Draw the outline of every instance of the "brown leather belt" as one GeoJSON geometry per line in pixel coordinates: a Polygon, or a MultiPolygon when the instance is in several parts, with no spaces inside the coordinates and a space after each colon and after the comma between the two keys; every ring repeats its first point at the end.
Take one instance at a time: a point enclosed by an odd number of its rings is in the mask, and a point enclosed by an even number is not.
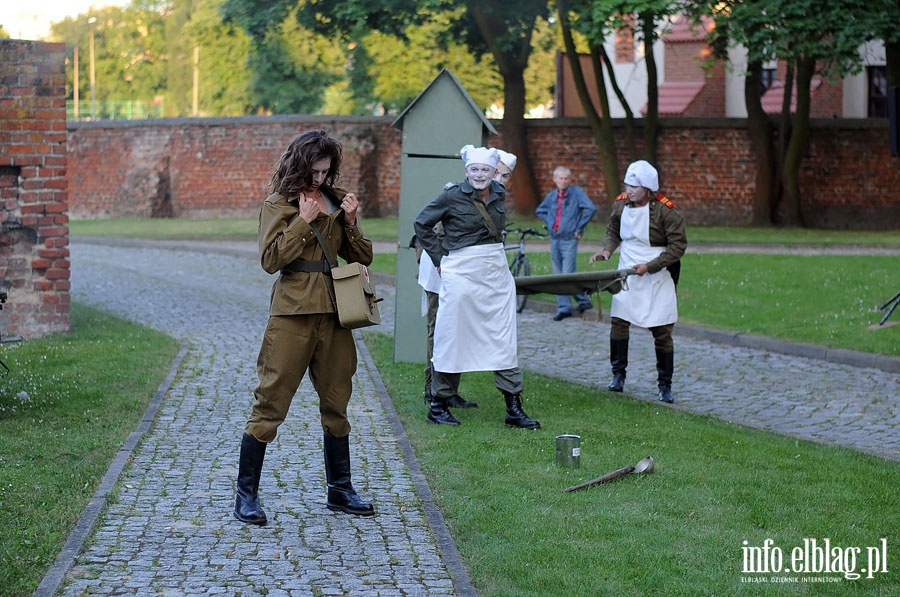
{"type": "Polygon", "coordinates": [[[312,273],[327,273],[331,271],[329,264],[323,260],[311,260],[297,259],[287,265],[280,271],[283,273],[295,273],[299,272],[312,273]]]}

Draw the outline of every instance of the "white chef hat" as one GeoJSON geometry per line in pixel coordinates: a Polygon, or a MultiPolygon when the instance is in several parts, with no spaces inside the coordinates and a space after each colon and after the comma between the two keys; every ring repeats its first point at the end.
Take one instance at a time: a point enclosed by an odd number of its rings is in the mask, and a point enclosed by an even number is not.
{"type": "Polygon", "coordinates": [[[473,164],[484,164],[495,168],[500,161],[500,155],[497,149],[493,148],[479,147],[477,148],[472,145],[465,145],[460,150],[460,156],[464,161],[466,166],[473,164]]]}
{"type": "Polygon", "coordinates": [[[637,187],[644,187],[654,192],[659,191],[658,172],[648,161],[640,160],[630,164],[627,169],[624,179],[626,185],[637,187]]]}
{"type": "Polygon", "coordinates": [[[500,160],[505,166],[511,170],[515,168],[517,162],[517,158],[515,154],[510,153],[500,149],[498,149],[500,160]]]}

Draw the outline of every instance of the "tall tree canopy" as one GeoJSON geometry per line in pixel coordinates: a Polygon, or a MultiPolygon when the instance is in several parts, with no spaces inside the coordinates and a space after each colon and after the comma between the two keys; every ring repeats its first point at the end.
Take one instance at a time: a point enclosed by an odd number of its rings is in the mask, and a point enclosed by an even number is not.
{"type": "MultiPolygon", "coordinates": [[[[525,72],[532,49],[531,41],[537,20],[548,15],[549,6],[546,0],[520,0],[514,3],[500,0],[371,0],[366,2],[355,0],[308,0],[301,5],[298,16],[302,24],[311,30],[327,35],[340,35],[357,42],[367,30],[407,38],[411,26],[421,25],[437,14],[456,11],[458,18],[450,21],[444,34],[435,36],[435,42],[445,49],[452,40],[464,40],[469,50],[476,55],[490,54],[503,80],[504,98],[503,132],[504,148],[517,154],[520,163],[515,171],[513,191],[517,210],[524,213],[532,213],[538,204],[539,193],[527,149],[525,130],[526,95],[525,72]]],[[[229,0],[225,5],[234,7],[263,2],[271,7],[291,0],[229,0]]]]}
{"type": "MultiPolygon", "coordinates": [[[[77,84],[83,105],[82,113],[91,115],[90,41],[93,36],[95,81],[94,93],[97,104],[97,118],[108,118],[114,115],[110,112],[121,108],[110,101],[136,97],[151,101],[155,100],[163,102],[168,88],[167,67],[168,60],[163,35],[165,17],[156,4],[148,3],[142,6],[124,8],[108,7],[54,24],[51,28],[54,37],[66,42],[70,58],[74,60],[74,47],[78,48],[80,68],[77,84]]],[[[66,69],[70,84],[74,89],[74,69],[66,69]]]]}
{"type": "Polygon", "coordinates": [[[247,61],[247,66],[251,74],[250,88],[258,111],[265,113],[315,113],[323,106],[325,90],[338,79],[343,60],[335,41],[299,27],[294,17],[298,9],[294,0],[225,0],[220,10],[226,24],[235,23],[249,35],[252,45],[247,61]]]}
{"type": "Polygon", "coordinates": [[[70,67],[66,70],[72,98],[76,84],[81,102],[80,116],[90,115],[89,34],[94,33],[96,82],[95,87],[98,102],[98,118],[113,118],[120,115],[123,105],[135,102],[152,105],[151,116],[186,116],[192,113],[194,47],[199,49],[199,115],[243,115],[255,110],[249,94],[249,71],[243,66],[249,51],[249,38],[239,29],[222,23],[217,11],[222,0],[186,0],[178,6],[191,7],[189,12],[174,10],[168,2],[135,2],[125,8],[113,7],[92,10],[75,18],[68,18],[52,25],[52,39],[66,42],[70,67]],[[77,48],[78,78],[76,83],[74,64],[77,48]]]}
{"type": "Polygon", "coordinates": [[[566,53],[573,73],[574,83],[600,153],[608,200],[612,200],[619,193],[620,183],[617,152],[613,129],[609,98],[605,81],[608,80],[626,115],[626,133],[630,161],[637,158],[633,135],[633,114],[618,84],[605,44],[614,32],[629,28],[632,38],[643,43],[644,64],[647,71],[647,113],[642,123],[644,132],[643,157],[652,163],[657,164],[658,77],[656,61],[652,49],[668,19],[683,9],[683,2],[668,0],[558,0],[557,4],[566,53]],[[576,33],[584,40],[590,57],[600,105],[599,112],[595,107],[588,91],[579,56],[582,52],[576,41],[576,33]]]}
{"type": "Polygon", "coordinates": [[[747,71],[745,97],[748,114],[748,126],[757,161],[756,195],[753,224],[777,223],[787,225],[803,225],[804,220],[801,207],[800,168],[809,133],[812,80],[816,76],[832,80],[858,72],[863,68],[858,48],[865,42],[877,39],[895,43],[899,34],[896,24],[900,21],[900,4],[895,0],[832,0],[826,3],[815,0],[754,0],[748,1],[706,2],[698,12],[712,15],[717,23],[711,34],[713,46],[723,58],[728,48],[741,45],[747,52],[747,71]],[[762,109],[761,69],[763,65],[779,61],[786,66],[785,97],[776,127],[762,109]],[[792,93],[796,93],[796,108],[792,108],[792,93]]]}

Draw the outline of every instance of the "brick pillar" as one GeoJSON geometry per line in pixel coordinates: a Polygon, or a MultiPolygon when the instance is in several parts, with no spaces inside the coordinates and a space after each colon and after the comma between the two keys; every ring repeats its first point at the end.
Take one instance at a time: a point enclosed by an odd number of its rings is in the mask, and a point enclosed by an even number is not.
{"type": "Polygon", "coordinates": [[[7,301],[0,313],[0,340],[14,336],[32,338],[69,330],[70,273],[66,171],[66,85],[64,44],[0,39],[0,186],[0,290],[7,293],[7,301]]]}

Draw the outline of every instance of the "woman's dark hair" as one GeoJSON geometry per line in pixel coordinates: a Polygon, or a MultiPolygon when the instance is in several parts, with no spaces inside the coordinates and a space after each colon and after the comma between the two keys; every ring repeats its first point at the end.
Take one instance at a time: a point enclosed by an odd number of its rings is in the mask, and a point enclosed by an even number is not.
{"type": "Polygon", "coordinates": [[[273,191],[289,198],[294,198],[302,191],[308,190],[312,184],[312,165],[316,162],[325,158],[330,158],[331,162],[325,181],[325,185],[332,186],[339,177],[342,158],[342,148],[340,143],[327,135],[324,130],[313,130],[304,133],[295,138],[284,152],[276,166],[270,185],[273,191]]]}

